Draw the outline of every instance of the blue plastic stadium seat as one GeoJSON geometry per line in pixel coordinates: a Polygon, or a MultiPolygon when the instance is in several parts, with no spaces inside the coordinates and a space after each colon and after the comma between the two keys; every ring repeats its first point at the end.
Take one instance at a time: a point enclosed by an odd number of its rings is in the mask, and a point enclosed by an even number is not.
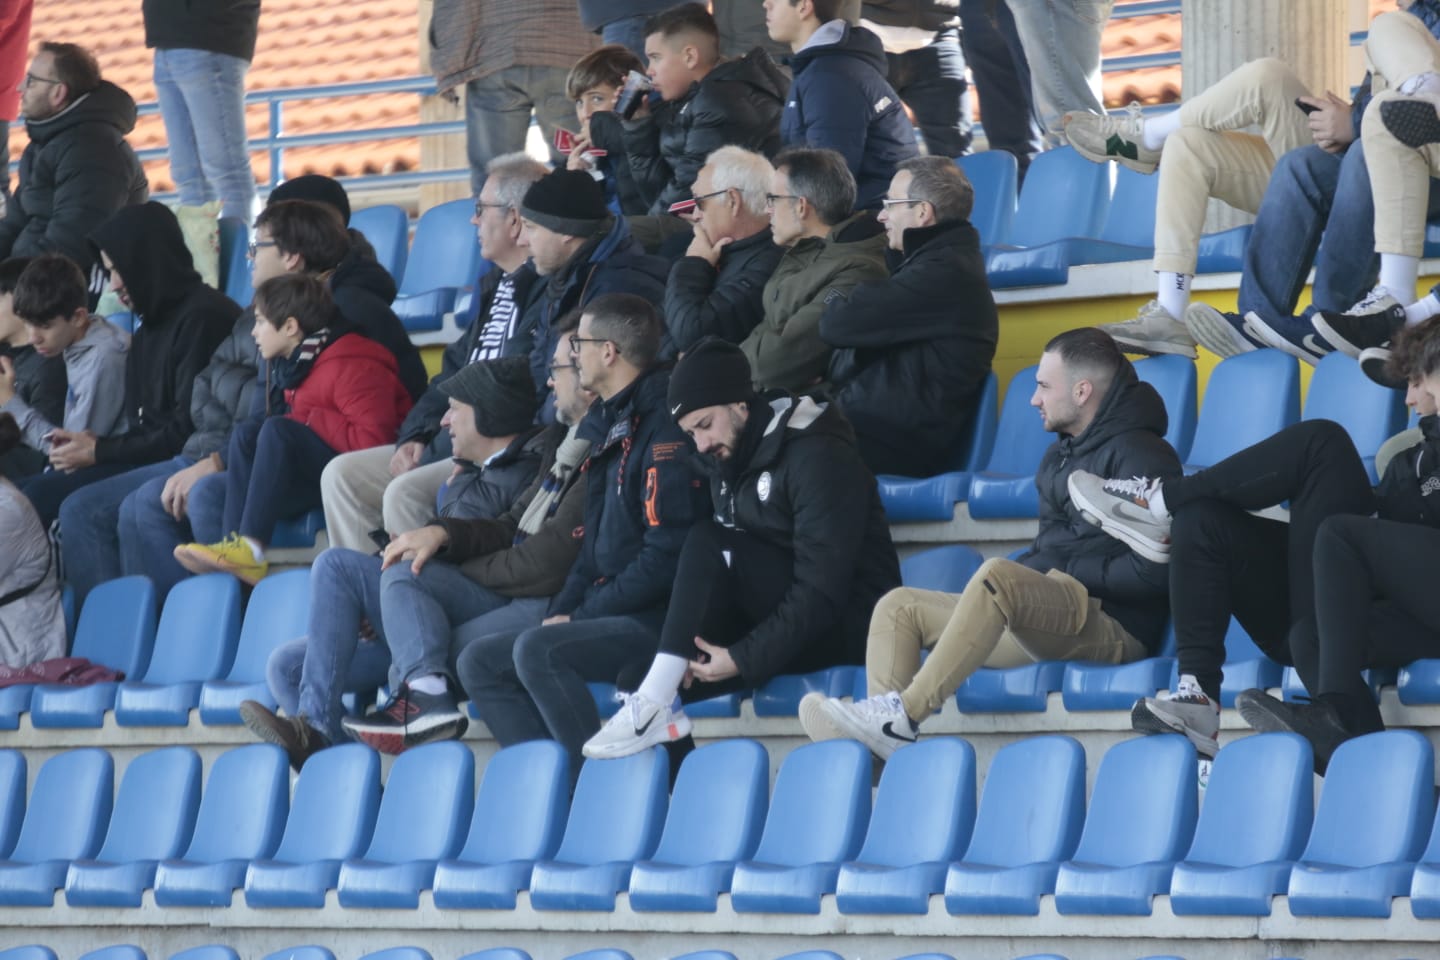
{"type": "Polygon", "coordinates": [[[905,558],[900,563],[902,582],[906,587],[955,593],[961,592],[984,561],[984,557],[974,548],[961,544],[951,544],[925,550],[905,558]]]}
{"type": "Polygon", "coordinates": [[[1302,412],[1302,420],[1327,419],[1338,423],[1345,428],[1367,468],[1373,485],[1379,481],[1375,466],[1375,454],[1387,439],[1404,429],[1406,414],[1402,391],[1382,387],[1363,373],[1355,359],[1337,351],[1326,356],[1316,366],[1302,412]]]}
{"type": "MultiPolygon", "coordinates": [[[[621,702],[615,684],[602,682],[591,682],[587,684],[596,705],[599,716],[602,720],[607,719],[618,711],[621,702]]],[[[472,702],[471,709],[472,714],[479,717],[472,702]]]]}
{"type": "Polygon", "coordinates": [[[187,949],[172,955],[168,960],[240,960],[239,954],[232,948],[224,945],[212,944],[187,949]]]}
{"type": "Polygon", "coordinates": [[[626,888],[634,862],[650,858],[656,847],[665,818],[669,772],[668,755],[660,746],[624,758],[583,763],[562,842],[553,859],[536,862],[531,878],[529,899],[535,909],[612,910],[616,893],[626,888]]]}
{"type": "Polygon", "coordinates": [[[1147,358],[1133,365],[1139,378],[1156,389],[1165,405],[1168,419],[1168,427],[1165,437],[1184,463],[1195,435],[1198,408],[1197,397],[1197,373],[1194,361],[1177,355],[1167,355],[1147,358]]]}
{"type": "Polygon", "coordinates": [[[629,903],[632,909],[643,911],[715,911],[718,894],[729,891],[735,864],[752,856],[758,844],[768,805],[769,759],[766,750],[756,741],[739,739],[719,742],[691,752],[682,762],[659,844],[652,858],[635,864],[629,882],[629,903]],[[704,830],[695,830],[695,824],[706,824],[704,830]]]}
{"type": "Polygon", "coordinates": [[[1067,736],[1037,736],[1008,745],[997,752],[989,765],[970,844],[960,861],[951,865],[946,876],[945,901],[951,914],[1038,914],[1040,897],[1053,891],[1059,862],[1069,857],[1076,848],[1085,814],[1085,754],[1078,742],[1067,736]]]}
{"type": "Polygon", "coordinates": [[[1313,759],[1309,742],[1294,734],[1277,733],[1245,737],[1226,746],[1215,758],[1193,841],[1185,859],[1175,867],[1170,884],[1170,905],[1176,915],[1270,915],[1272,897],[1286,892],[1292,863],[1299,855],[1309,833],[1313,816],[1313,759]]]}
{"type": "Polygon", "coordinates": [[[47,947],[40,945],[26,945],[0,950],[0,960],[58,960],[54,951],[47,947]]]}
{"type": "Polygon", "coordinates": [[[751,695],[749,691],[734,691],[717,696],[691,702],[684,704],[684,711],[690,718],[734,718],[740,716],[740,703],[751,695]]]}
{"type": "Polygon", "coordinates": [[[632,956],[625,951],[611,948],[603,948],[590,950],[572,955],[564,960],[633,960],[632,956]]]}
{"type": "Polygon", "coordinates": [[[399,946],[369,953],[363,956],[360,960],[433,960],[431,954],[422,948],[410,946],[399,946]]]}
{"type": "Polygon", "coordinates": [[[1141,697],[1153,696],[1159,691],[1171,688],[1170,678],[1176,661],[1169,657],[1152,657],[1125,664],[1116,665],[1085,662],[1068,662],[1065,666],[1061,688],[1062,700],[1067,711],[1086,711],[1128,709],[1141,697]]]}
{"type": "Polygon", "coordinates": [[[24,755],[16,750],[0,750],[0,860],[10,855],[18,839],[26,808],[27,764],[24,755]]]}
{"type": "Polygon", "coordinates": [[[845,960],[840,955],[830,951],[820,950],[807,950],[789,954],[777,959],[780,960],[845,960]]]}
{"type": "MultiPolygon", "coordinates": [[[[156,630],[156,593],[148,577],[131,576],[102,583],[88,593],[80,615],[71,655],[86,658],[132,677],[138,676],[150,661],[156,630]]],[[[34,727],[102,727],[105,713],[113,707],[117,683],[109,682],[80,687],[41,685],[34,688],[30,699],[31,722],[34,727]]]]}
{"type": "Polygon", "coordinates": [[[1220,232],[1201,236],[1199,245],[1196,270],[1196,274],[1207,274],[1229,272],[1240,272],[1243,268],[1243,258],[1253,227],[1247,224],[1220,232]]]}
{"type": "Polygon", "coordinates": [[[1423,735],[1411,730],[1390,730],[1348,740],[1336,750],[1329,763],[1308,845],[1290,873],[1288,906],[1293,916],[1390,917],[1392,898],[1410,892],[1415,863],[1421,853],[1435,813],[1433,750],[1423,735]]]}
{"type": "Polygon", "coordinates": [[[245,900],[250,907],[323,907],[326,891],[335,885],[342,861],[358,855],[369,843],[379,806],[380,768],[378,753],[360,744],[345,744],[321,751],[310,758],[298,778],[283,838],[272,859],[252,861],[245,878],[245,900]]]}
{"type": "Polygon", "coordinates": [[[147,960],[146,954],[140,947],[132,945],[117,945],[101,948],[81,955],[80,960],[147,960]]]}
{"type": "Polygon", "coordinates": [[[1400,701],[1407,705],[1420,705],[1440,703],[1440,659],[1426,659],[1415,661],[1399,670],[1397,686],[1400,701]]]}
{"type": "Polygon", "coordinates": [[[462,288],[473,286],[480,274],[480,252],[471,220],[474,210],[473,201],[465,198],[438,205],[423,213],[417,224],[409,256],[393,307],[395,313],[411,332],[441,329],[444,315],[454,308],[457,295],[462,288]]]}
{"type": "Polygon", "coordinates": [[[1098,234],[1071,237],[1059,242],[1065,246],[1066,258],[1069,265],[1096,264],[1152,259],[1154,252],[1153,240],[1158,176],[1142,174],[1124,167],[1117,167],[1114,188],[1105,224],[1098,234]]]}
{"type": "Polygon", "coordinates": [[[223,752],[214,760],[201,800],[189,848],[177,859],[162,860],[156,871],[154,900],[158,906],[231,906],[233,891],[243,886],[250,861],[272,857],[279,843],[289,805],[289,762],[283,750],[272,744],[254,744],[223,752]]]}
{"type": "Polygon", "coordinates": [[[64,583],[61,590],[61,600],[62,610],[66,625],[67,639],[74,642],[77,614],[74,588],[72,584],[64,583]]]}
{"type": "MultiPolygon", "coordinates": [[[[1305,701],[1311,698],[1299,677],[1298,672],[1294,667],[1283,667],[1281,673],[1280,687],[1283,699],[1288,702],[1305,701]]],[[[1380,700],[1381,690],[1384,686],[1397,684],[1397,671],[1392,668],[1378,667],[1362,671],[1362,677],[1370,688],[1377,702],[1380,700]]]]}
{"type": "Polygon", "coordinates": [[[225,679],[207,681],[202,685],[199,698],[199,711],[202,722],[208,725],[241,723],[238,707],[244,700],[254,700],[275,709],[275,702],[266,681],[266,663],[276,647],[305,636],[307,630],[310,593],[308,568],[270,574],[255,587],[247,604],[233,663],[225,679]]]}
{"type": "Polygon", "coordinates": [[[127,680],[119,685],[115,698],[115,722],[121,726],[187,725],[191,708],[198,706],[201,683],[222,676],[234,657],[240,626],[241,601],[239,580],[228,574],[214,573],[182,580],[168,594],[156,634],[154,652],[142,681],[127,680]]]}
{"type": "Polygon", "coordinates": [[[853,667],[839,666],[799,675],[778,675],[753,693],[752,707],[757,716],[797,716],[799,701],[810,692],[819,692],[828,697],[843,697],[849,695],[853,689],[853,667]]]}
{"type": "Polygon", "coordinates": [[[998,380],[992,371],[986,378],[970,424],[950,459],[950,471],[926,478],[911,478],[894,475],[881,475],[876,478],[883,506],[890,523],[936,521],[950,521],[953,517],[955,504],[967,499],[972,472],[986,465],[990,458],[998,425],[998,380]]]}
{"type": "Polygon", "coordinates": [[[370,847],[360,859],[348,860],[342,865],[337,886],[340,905],[359,908],[417,908],[420,890],[430,888],[437,862],[454,857],[462,846],[474,805],[474,755],[468,746],[456,741],[431,743],[402,753],[395,761],[387,781],[370,847]]]}
{"type": "Polygon", "coordinates": [[[1111,199],[1110,165],[1090,163],[1069,147],[1063,147],[1038,155],[1029,168],[1020,194],[1009,243],[992,248],[986,262],[992,288],[1065,283],[1068,276],[1068,249],[1055,241],[1073,237],[1095,237],[1101,230],[1111,199]]]}
{"type": "Polygon", "coordinates": [[[320,946],[309,945],[284,949],[267,955],[263,960],[336,960],[335,955],[327,948],[320,946]]]}
{"type": "Polygon", "coordinates": [[[731,885],[731,906],[738,912],[819,913],[822,894],[833,892],[841,863],[855,858],[870,814],[871,754],[854,740],[832,740],[801,746],[786,757],[777,776],[762,838],[753,859],[737,865],[731,885]]]}
{"type": "Polygon", "coordinates": [[[897,959],[899,960],[955,960],[955,958],[948,954],[938,953],[921,953],[917,954],[912,954],[897,959]]]}
{"type": "Polygon", "coordinates": [[[1044,454],[1055,438],[1042,427],[1040,418],[1029,404],[1035,385],[1036,366],[1021,369],[1010,381],[1001,410],[994,448],[985,468],[972,477],[968,501],[969,514],[975,518],[1025,518],[1038,516],[1039,502],[1034,476],[1044,454]]]}
{"type": "Polygon", "coordinates": [[[1410,897],[1412,912],[1416,917],[1427,919],[1440,919],[1440,816],[1437,816],[1435,827],[1415,869],[1410,888],[1410,897]]]}
{"type": "Polygon", "coordinates": [[[270,545],[271,549],[307,549],[314,546],[319,532],[325,529],[325,518],[323,509],[317,508],[302,514],[282,519],[276,524],[270,545]]]}
{"type": "Polygon", "coordinates": [[[251,266],[248,258],[249,226],[243,219],[226,217],[219,220],[220,272],[219,280],[221,288],[227,296],[241,306],[248,306],[253,298],[251,266]]]}
{"type": "Polygon", "coordinates": [[[1194,747],[1178,734],[1146,737],[1119,742],[1107,752],[1097,773],[1083,833],[1074,857],[1061,865],[1056,879],[1055,907],[1062,914],[1148,915],[1153,895],[1168,893],[1171,872],[1191,843],[1197,815],[1197,767],[1194,747]]]}
{"type": "MultiPolygon", "coordinates": [[[[734,954],[727,951],[715,950],[701,950],[688,953],[672,958],[672,960],[737,960],[734,954]]],[[[0,960],[4,960],[1,956],[0,960]]]]}
{"type": "Polygon", "coordinates": [[[1008,712],[1045,712],[1049,694],[1061,689],[1067,665],[1060,661],[1042,661],[1017,667],[1000,669],[982,667],[966,678],[955,694],[957,706],[962,712],[979,713],[1008,712]]]}
{"type": "Polygon", "coordinates": [[[1014,155],[1002,150],[987,150],[956,158],[957,165],[964,171],[974,190],[975,203],[969,220],[979,233],[982,248],[1008,242],[1018,200],[1018,167],[1014,155]]]}
{"type": "Polygon", "coordinates": [[[1186,464],[1188,470],[1211,466],[1223,459],[1270,436],[1299,419],[1299,381],[1298,360],[1275,349],[1262,349],[1223,359],[1211,372],[1186,464]]]}
{"type": "Polygon", "coordinates": [[[1221,691],[1221,706],[1227,708],[1233,707],[1236,696],[1247,688],[1267,690],[1281,685],[1282,667],[1263,653],[1254,643],[1236,619],[1232,616],[1225,639],[1226,659],[1223,668],[1221,691]]]}
{"type": "Polygon", "coordinates": [[[198,754],[190,747],[171,747],[140,754],[127,765],[117,796],[105,841],[94,859],[78,859],[70,865],[65,882],[66,903],[72,906],[141,906],[144,890],[152,885],[158,862],[178,855],[189,843],[200,799],[201,763],[198,754]]]}
{"type": "Polygon", "coordinates": [[[942,892],[949,863],[958,859],[969,843],[975,817],[975,754],[970,744],[958,738],[933,738],[898,750],[886,764],[879,785],[866,839],[855,861],[841,866],[836,885],[836,902],[839,912],[853,914],[927,914],[931,895],[942,892]]]}
{"type": "Polygon", "coordinates": [[[350,228],[362,234],[375,250],[377,260],[394,279],[404,276],[409,247],[409,216],[403,208],[392,204],[381,204],[351,212],[350,228]]]}
{"type": "Polygon", "coordinates": [[[93,857],[100,845],[111,815],[114,766],[110,755],[101,749],[81,748],[55,754],[37,773],[19,838],[7,861],[0,862],[0,905],[53,906],[54,891],[62,887],[70,861],[93,857]]]}
{"type": "Polygon", "coordinates": [[[508,947],[496,947],[479,951],[462,956],[459,960],[532,960],[531,956],[525,951],[518,948],[508,947]]]}

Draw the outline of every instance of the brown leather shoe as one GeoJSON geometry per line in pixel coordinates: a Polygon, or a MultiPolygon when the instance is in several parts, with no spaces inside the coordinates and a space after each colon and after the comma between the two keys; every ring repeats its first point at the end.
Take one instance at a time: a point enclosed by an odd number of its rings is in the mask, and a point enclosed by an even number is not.
{"type": "Polygon", "coordinates": [[[277,745],[286,751],[292,768],[298,772],[312,755],[330,746],[330,741],[324,734],[310,725],[303,714],[297,717],[279,716],[261,703],[246,699],[239,707],[239,712],[246,727],[263,741],[277,745]]]}

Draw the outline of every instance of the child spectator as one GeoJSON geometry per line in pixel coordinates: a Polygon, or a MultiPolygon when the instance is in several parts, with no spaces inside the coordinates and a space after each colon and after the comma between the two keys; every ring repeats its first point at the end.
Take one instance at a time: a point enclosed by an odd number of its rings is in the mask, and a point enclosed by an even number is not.
{"type": "Polygon", "coordinates": [[[618,202],[621,213],[630,216],[645,214],[648,207],[631,173],[625,153],[624,139],[620,127],[609,128],[611,136],[601,142],[596,142],[590,121],[594,114],[613,111],[619,94],[630,71],[645,72],[645,64],[627,48],[617,45],[606,45],[581,58],[570,71],[566,83],[567,96],[573,101],[580,124],[580,131],[567,161],[568,170],[598,171],[605,184],[607,201],[618,202]],[[588,152],[596,149],[605,150],[604,157],[587,157],[588,152]]]}
{"type": "MultiPolygon", "coordinates": [[[[65,366],[62,358],[41,356],[31,345],[29,333],[23,321],[13,310],[13,293],[20,275],[30,262],[30,258],[16,257],[0,262],[0,408],[17,397],[51,423],[63,420],[66,395],[65,366]]],[[[41,450],[26,445],[22,442],[0,457],[0,474],[16,482],[41,471],[47,462],[41,450]]]]}

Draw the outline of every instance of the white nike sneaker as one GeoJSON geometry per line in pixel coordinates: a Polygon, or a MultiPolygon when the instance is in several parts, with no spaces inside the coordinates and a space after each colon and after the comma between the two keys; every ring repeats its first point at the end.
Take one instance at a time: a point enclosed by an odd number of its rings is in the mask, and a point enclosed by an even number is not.
{"type": "Polygon", "coordinates": [[[1106,479],[1082,470],[1075,470],[1066,478],[1070,498],[1085,520],[1099,527],[1106,533],[1125,543],[1141,556],[1158,563],[1168,563],[1170,544],[1170,519],[1153,508],[1153,501],[1162,484],[1160,480],[1140,477],[1128,480],[1106,479]]]}
{"type": "Polygon", "coordinates": [[[834,698],[826,698],[821,705],[828,715],[829,722],[838,730],[840,736],[857,740],[882,759],[887,759],[900,747],[917,742],[917,728],[905,712],[899,693],[891,692],[852,703],[834,698]]]}
{"type": "Polygon", "coordinates": [[[679,740],[691,733],[692,723],[676,702],[671,704],[657,704],[638,693],[628,694],[621,693],[622,706],[581,749],[585,757],[593,759],[613,759],[637,753],[654,745],[679,740]]]}

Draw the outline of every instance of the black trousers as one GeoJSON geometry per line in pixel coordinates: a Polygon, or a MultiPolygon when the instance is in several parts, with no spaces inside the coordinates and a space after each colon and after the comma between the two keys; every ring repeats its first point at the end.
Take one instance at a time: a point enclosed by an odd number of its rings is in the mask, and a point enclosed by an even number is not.
{"type": "Polygon", "coordinates": [[[1292,635],[1311,633],[1315,630],[1315,590],[1312,561],[1318,529],[1325,519],[1337,514],[1369,515],[1374,509],[1374,497],[1364,465],[1344,429],[1331,421],[1319,420],[1298,423],[1192,476],[1165,481],[1164,498],[1171,515],[1170,598],[1180,672],[1194,675],[1208,695],[1218,699],[1225,653],[1224,640],[1232,614],[1266,655],[1283,664],[1292,664],[1292,635]],[[1289,500],[1290,523],[1256,517],[1247,512],[1277,505],[1289,500]]]}

